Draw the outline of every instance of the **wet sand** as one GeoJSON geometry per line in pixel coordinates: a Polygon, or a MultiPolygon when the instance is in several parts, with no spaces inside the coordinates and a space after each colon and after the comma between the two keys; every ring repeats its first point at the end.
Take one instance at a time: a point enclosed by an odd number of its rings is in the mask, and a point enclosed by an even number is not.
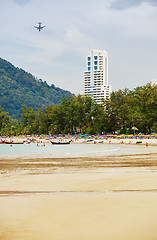
{"type": "Polygon", "coordinates": [[[151,154],[145,154],[122,156],[111,156],[95,158],[85,158],[49,159],[20,159],[0,160],[0,239],[7,240],[53,240],[85,240],[97,240],[95,239],[104,240],[127,240],[157,240],[157,229],[156,229],[157,215],[157,154],[153,153],[151,154]]]}

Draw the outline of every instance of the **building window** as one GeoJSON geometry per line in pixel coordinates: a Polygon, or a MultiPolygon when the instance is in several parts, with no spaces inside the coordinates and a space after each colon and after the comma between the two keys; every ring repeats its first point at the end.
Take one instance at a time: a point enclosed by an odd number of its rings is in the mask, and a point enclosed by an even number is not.
{"type": "Polygon", "coordinates": [[[98,63],[98,61],[94,61],[94,64],[97,65],[98,63]]]}
{"type": "Polygon", "coordinates": [[[94,70],[97,70],[97,66],[94,66],[94,70]]]}
{"type": "Polygon", "coordinates": [[[90,71],[90,69],[92,68],[88,67],[88,71],[90,71]]]}
{"type": "Polygon", "coordinates": [[[90,66],[90,62],[88,62],[88,66],[90,66]]]}
{"type": "Polygon", "coordinates": [[[90,61],[90,57],[88,57],[88,61],[90,61]]]}
{"type": "Polygon", "coordinates": [[[94,60],[97,60],[99,58],[96,56],[94,56],[94,60]]]}

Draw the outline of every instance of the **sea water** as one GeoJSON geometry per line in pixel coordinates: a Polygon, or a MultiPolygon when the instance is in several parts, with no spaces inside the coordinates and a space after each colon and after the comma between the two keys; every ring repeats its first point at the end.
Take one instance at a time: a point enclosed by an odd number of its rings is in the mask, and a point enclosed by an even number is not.
{"type": "Polygon", "coordinates": [[[147,147],[143,145],[138,145],[106,144],[80,144],[58,145],[53,145],[48,143],[44,145],[46,146],[41,145],[37,146],[37,144],[33,143],[29,144],[19,144],[7,145],[1,144],[0,147],[0,159],[5,159],[28,158],[62,158],[83,157],[97,157],[101,156],[118,155],[139,154],[144,153],[144,154],[149,153],[157,152],[157,151],[156,147],[147,147]]]}

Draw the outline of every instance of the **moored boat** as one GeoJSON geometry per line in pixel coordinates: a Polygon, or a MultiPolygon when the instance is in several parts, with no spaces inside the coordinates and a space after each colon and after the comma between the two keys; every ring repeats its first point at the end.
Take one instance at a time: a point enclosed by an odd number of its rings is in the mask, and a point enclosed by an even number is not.
{"type": "Polygon", "coordinates": [[[49,141],[54,145],[65,145],[63,144],[67,145],[65,144],[70,144],[72,140],[68,141],[49,141]]]}
{"type": "Polygon", "coordinates": [[[23,142],[19,142],[9,141],[2,140],[4,141],[0,141],[0,144],[24,144],[24,140],[23,142]]]}

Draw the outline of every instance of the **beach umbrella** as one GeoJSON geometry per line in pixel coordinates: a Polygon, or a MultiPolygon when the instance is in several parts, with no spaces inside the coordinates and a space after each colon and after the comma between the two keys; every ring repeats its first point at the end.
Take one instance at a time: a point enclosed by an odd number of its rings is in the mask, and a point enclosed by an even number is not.
{"type": "Polygon", "coordinates": [[[132,130],[138,130],[136,131],[140,130],[136,127],[134,126],[133,125],[132,130]]]}
{"type": "Polygon", "coordinates": [[[133,125],[132,129],[134,132],[135,135],[135,131],[136,131],[140,130],[136,127],[134,126],[133,125]]]}

